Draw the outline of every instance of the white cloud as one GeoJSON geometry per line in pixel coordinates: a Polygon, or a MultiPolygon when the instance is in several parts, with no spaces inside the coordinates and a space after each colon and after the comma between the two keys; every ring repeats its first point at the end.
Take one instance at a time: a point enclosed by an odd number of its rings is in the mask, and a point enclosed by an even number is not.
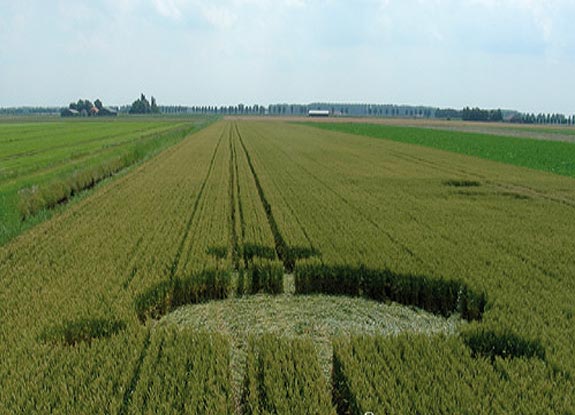
{"type": "Polygon", "coordinates": [[[529,13],[534,23],[538,29],[544,41],[549,42],[552,40],[554,27],[553,22],[553,17],[554,11],[559,9],[565,5],[569,6],[569,3],[563,0],[469,0],[469,4],[482,6],[496,11],[507,8],[521,11],[529,13]]]}
{"type": "Polygon", "coordinates": [[[153,0],[154,5],[157,12],[164,17],[173,19],[178,20],[182,18],[181,3],[177,0],[153,0]]]}
{"type": "Polygon", "coordinates": [[[237,19],[237,15],[228,8],[223,6],[216,6],[211,5],[202,7],[202,14],[205,19],[213,26],[219,29],[226,29],[231,28],[237,19]]]}
{"type": "Polygon", "coordinates": [[[106,4],[108,5],[108,9],[113,10],[121,14],[127,14],[132,12],[138,8],[141,4],[141,0],[106,0],[106,4]]]}
{"type": "Polygon", "coordinates": [[[299,7],[297,8],[305,7],[310,2],[307,0],[285,0],[285,2],[286,6],[291,7],[299,7]]]}

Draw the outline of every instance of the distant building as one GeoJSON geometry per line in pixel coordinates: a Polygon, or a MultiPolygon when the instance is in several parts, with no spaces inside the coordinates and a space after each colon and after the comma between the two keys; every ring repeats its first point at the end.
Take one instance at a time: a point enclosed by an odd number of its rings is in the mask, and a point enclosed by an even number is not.
{"type": "Polygon", "coordinates": [[[61,111],[61,116],[64,117],[75,117],[80,116],[80,112],[76,110],[68,108],[65,109],[61,111]]]}
{"type": "Polygon", "coordinates": [[[111,108],[107,107],[103,107],[99,108],[95,106],[91,106],[88,111],[83,107],[80,111],[76,109],[70,108],[65,108],[61,110],[60,115],[63,117],[85,117],[89,116],[100,117],[113,117],[118,115],[117,111],[111,108]]]}
{"type": "Polygon", "coordinates": [[[117,111],[114,110],[108,107],[102,107],[99,111],[98,115],[101,116],[117,116],[117,111]]]}
{"type": "Polygon", "coordinates": [[[329,117],[330,115],[330,111],[328,110],[309,110],[308,112],[308,116],[311,117],[329,117]]]}

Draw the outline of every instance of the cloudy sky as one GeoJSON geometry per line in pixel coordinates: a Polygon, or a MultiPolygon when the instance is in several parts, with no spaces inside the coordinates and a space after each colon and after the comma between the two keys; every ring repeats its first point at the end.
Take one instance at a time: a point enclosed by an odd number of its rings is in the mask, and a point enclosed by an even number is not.
{"type": "Polygon", "coordinates": [[[37,105],[64,105],[80,97],[94,99],[99,96],[106,104],[128,104],[141,92],[156,96],[160,104],[209,105],[287,102],[302,103],[321,101],[415,104],[448,107],[476,106],[509,108],[527,111],[575,113],[575,0],[147,0],[0,0],[0,106],[37,105]]]}

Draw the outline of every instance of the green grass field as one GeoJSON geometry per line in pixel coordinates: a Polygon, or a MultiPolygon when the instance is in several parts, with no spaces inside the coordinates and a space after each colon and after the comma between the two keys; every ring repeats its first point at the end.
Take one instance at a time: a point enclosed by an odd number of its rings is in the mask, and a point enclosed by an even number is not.
{"type": "Polygon", "coordinates": [[[2,225],[0,229],[0,245],[51,214],[50,209],[114,173],[167,147],[182,139],[197,126],[204,124],[206,120],[182,120],[176,122],[159,118],[96,120],[38,120],[31,122],[24,119],[0,122],[0,215],[2,225]]]}
{"type": "MultiPolygon", "coordinates": [[[[383,140],[296,124],[223,120],[209,125],[120,177],[101,186],[74,204],[0,248],[0,413],[362,414],[366,413],[575,413],[575,365],[575,260],[573,251],[575,193],[574,178],[520,166],[402,141],[383,140]]],[[[441,132],[399,128],[397,134],[440,143],[441,132]]]]}
{"type": "MultiPolygon", "coordinates": [[[[571,177],[575,177],[575,143],[551,141],[485,134],[409,127],[354,123],[304,123],[306,125],[329,130],[419,145],[453,152],[554,173],[571,177]]],[[[562,129],[561,134],[571,134],[572,130],[562,129]]],[[[541,130],[532,127],[531,131],[536,132],[541,130]]],[[[548,132],[558,132],[552,129],[544,129],[548,132]]]]}

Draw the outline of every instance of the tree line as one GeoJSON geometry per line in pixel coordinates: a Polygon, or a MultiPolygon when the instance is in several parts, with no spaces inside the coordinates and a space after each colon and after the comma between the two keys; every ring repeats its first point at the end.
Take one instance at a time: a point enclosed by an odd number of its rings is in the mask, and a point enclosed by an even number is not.
{"type": "Polygon", "coordinates": [[[8,107],[6,108],[0,108],[0,115],[7,116],[15,116],[38,115],[56,115],[60,113],[61,107],[8,107]]]}
{"type": "Polygon", "coordinates": [[[206,106],[158,105],[154,96],[150,100],[142,93],[132,104],[119,107],[105,107],[99,98],[92,103],[89,99],[82,99],[72,103],[66,108],[62,109],[51,107],[34,107],[0,108],[0,115],[57,114],[59,111],[62,116],[92,116],[113,115],[117,113],[130,114],[195,114],[218,115],[262,115],[285,116],[306,116],[310,110],[327,110],[332,115],[339,116],[413,118],[495,122],[505,121],[514,123],[535,124],[575,125],[575,115],[569,116],[557,113],[544,114],[524,113],[515,111],[496,109],[484,109],[477,107],[467,107],[460,109],[402,105],[382,104],[328,103],[294,104],[281,103],[266,105],[246,105],[242,103],[236,105],[206,106]]]}
{"type": "Polygon", "coordinates": [[[563,114],[556,113],[554,114],[547,114],[541,113],[537,114],[531,113],[532,114],[525,113],[527,114],[517,114],[510,119],[510,122],[514,123],[533,124],[546,124],[569,125],[575,125],[575,115],[570,116],[566,116],[563,114]]]}
{"type": "Polygon", "coordinates": [[[461,113],[461,117],[463,121],[475,121],[498,122],[503,121],[503,115],[501,109],[493,110],[480,109],[479,107],[474,108],[464,107],[461,113]]]}

